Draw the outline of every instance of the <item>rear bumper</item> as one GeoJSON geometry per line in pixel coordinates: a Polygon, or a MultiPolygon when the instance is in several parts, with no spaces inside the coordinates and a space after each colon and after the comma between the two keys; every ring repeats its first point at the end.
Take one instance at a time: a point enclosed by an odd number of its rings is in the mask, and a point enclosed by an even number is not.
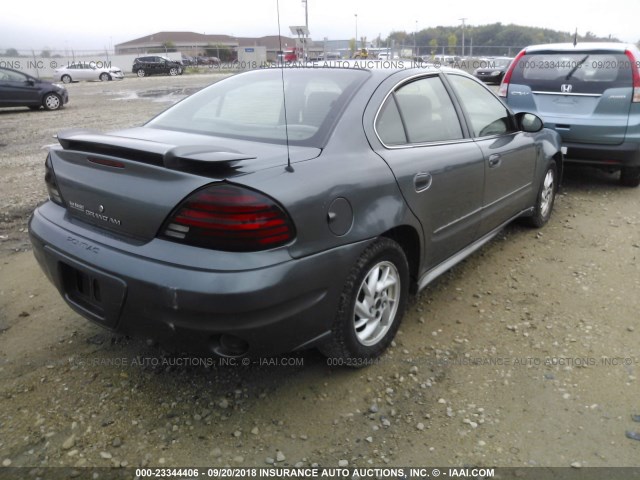
{"type": "Polygon", "coordinates": [[[627,142],[617,145],[588,144],[567,142],[563,142],[563,147],[567,147],[567,152],[565,155],[565,162],[617,168],[632,166],[640,166],[640,143],[632,142],[627,142]]]}
{"type": "MultiPolygon", "coordinates": [[[[236,356],[273,355],[312,346],[330,331],[344,283],[349,271],[368,243],[364,242],[340,247],[311,256],[248,270],[225,271],[181,265],[178,260],[170,264],[113,247],[113,241],[101,243],[94,238],[79,235],[73,224],[48,220],[46,204],[35,211],[29,223],[29,230],[36,260],[69,306],[86,318],[111,330],[158,340],[169,348],[177,348],[192,352],[236,356]],[[243,348],[232,350],[226,348],[230,343],[243,348]]],[[[202,255],[214,255],[218,253],[202,249],[202,255]]],[[[177,255],[183,246],[175,244],[177,255]]]]}

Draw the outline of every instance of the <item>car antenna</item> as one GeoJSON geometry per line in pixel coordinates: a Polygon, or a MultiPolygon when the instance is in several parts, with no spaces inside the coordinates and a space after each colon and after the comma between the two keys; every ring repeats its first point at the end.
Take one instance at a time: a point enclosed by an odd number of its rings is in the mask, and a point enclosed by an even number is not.
{"type": "MultiPolygon", "coordinates": [[[[283,63],[280,67],[282,82],[283,102],[284,114],[285,128],[285,132],[287,152],[287,164],[286,171],[291,172],[295,171],[291,165],[290,152],[288,129],[287,111],[286,104],[285,86],[284,77],[284,56],[282,57],[283,63]]],[[[279,1],[280,0],[276,0],[277,8],[278,31],[279,47],[279,51],[283,53],[282,47],[282,43],[280,22],[279,1]]]]}

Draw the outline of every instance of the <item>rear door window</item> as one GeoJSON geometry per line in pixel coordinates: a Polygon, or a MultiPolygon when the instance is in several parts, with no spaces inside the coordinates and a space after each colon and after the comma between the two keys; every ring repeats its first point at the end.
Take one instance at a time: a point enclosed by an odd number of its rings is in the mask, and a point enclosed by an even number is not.
{"type": "Polygon", "coordinates": [[[376,130],[382,142],[386,145],[399,145],[405,143],[415,144],[456,140],[463,138],[461,127],[453,104],[439,76],[430,76],[407,83],[398,88],[393,94],[389,95],[378,116],[376,123],[376,130]]]}
{"type": "Polygon", "coordinates": [[[567,53],[546,53],[525,55],[519,59],[512,75],[511,83],[528,85],[533,91],[566,93],[601,94],[609,88],[619,88],[630,87],[632,83],[632,63],[624,53],[611,53],[569,52],[567,53]]]}

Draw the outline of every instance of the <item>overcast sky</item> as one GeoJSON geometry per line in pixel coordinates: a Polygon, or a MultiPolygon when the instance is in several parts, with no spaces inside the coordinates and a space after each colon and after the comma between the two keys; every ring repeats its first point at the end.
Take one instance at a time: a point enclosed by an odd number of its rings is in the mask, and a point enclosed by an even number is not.
{"type": "MultiPolygon", "coordinates": [[[[276,0],[240,0],[207,2],[188,0],[167,3],[125,0],[109,0],[102,2],[71,0],[56,2],[41,0],[21,1],[5,0],[0,11],[0,53],[9,48],[40,50],[44,48],[86,50],[101,49],[159,31],[192,31],[210,34],[226,34],[234,36],[259,36],[277,34],[276,0]]],[[[355,37],[357,13],[358,36],[366,36],[369,41],[380,34],[384,39],[393,30],[415,31],[429,27],[459,25],[464,17],[467,25],[480,25],[498,22],[549,28],[572,33],[577,28],[580,35],[589,31],[601,36],[610,35],[635,44],[640,38],[640,2],[636,0],[539,0],[526,2],[467,0],[458,1],[398,0],[383,1],[369,0],[308,0],[309,26],[313,40],[332,39],[346,39],[355,37]]],[[[289,35],[289,25],[304,25],[304,3],[300,0],[280,0],[280,19],[283,35],[289,35]]]]}

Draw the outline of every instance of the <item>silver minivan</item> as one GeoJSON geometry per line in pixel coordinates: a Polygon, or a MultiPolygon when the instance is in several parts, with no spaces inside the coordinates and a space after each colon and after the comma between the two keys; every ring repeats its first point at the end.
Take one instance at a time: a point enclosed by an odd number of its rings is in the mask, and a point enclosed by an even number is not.
{"type": "Polygon", "coordinates": [[[640,185],[640,52],[635,45],[619,43],[569,43],[529,46],[520,52],[510,66],[499,89],[499,95],[516,112],[533,112],[543,119],[545,127],[556,130],[562,138],[566,161],[621,171],[620,181],[624,185],[634,187],[640,185]]]}

